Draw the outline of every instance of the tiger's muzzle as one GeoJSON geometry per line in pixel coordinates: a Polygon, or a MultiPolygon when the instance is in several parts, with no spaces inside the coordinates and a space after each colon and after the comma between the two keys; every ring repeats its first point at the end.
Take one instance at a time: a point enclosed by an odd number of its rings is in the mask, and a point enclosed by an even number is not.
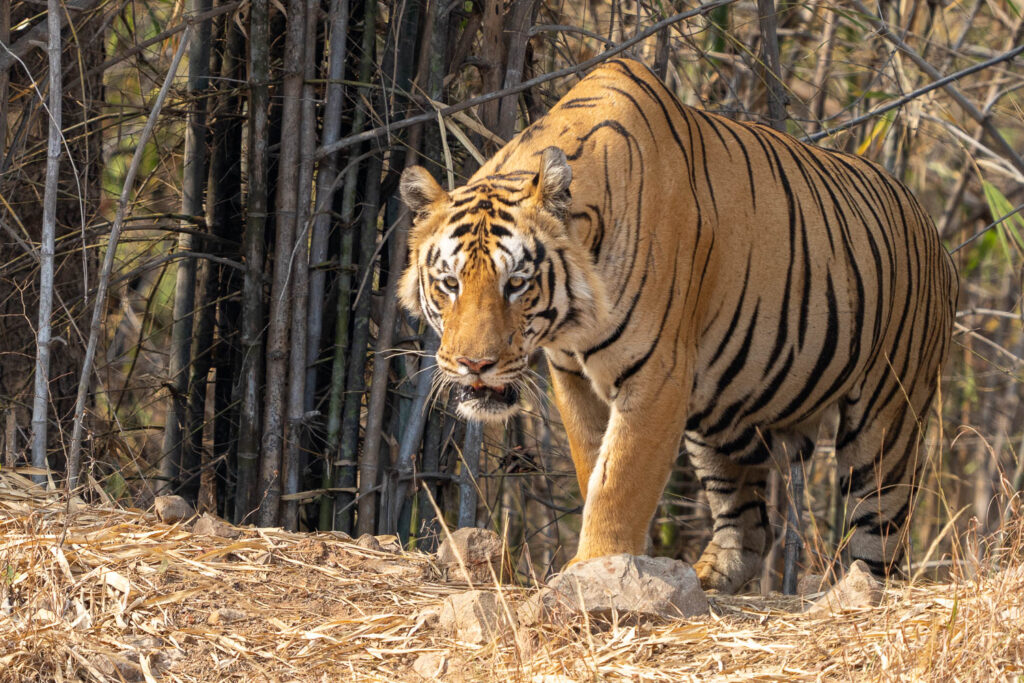
{"type": "Polygon", "coordinates": [[[468,385],[459,385],[455,392],[455,398],[459,401],[458,412],[467,418],[488,421],[498,421],[506,419],[517,411],[520,392],[514,385],[506,385],[502,387],[492,387],[482,384],[475,387],[468,385]]]}

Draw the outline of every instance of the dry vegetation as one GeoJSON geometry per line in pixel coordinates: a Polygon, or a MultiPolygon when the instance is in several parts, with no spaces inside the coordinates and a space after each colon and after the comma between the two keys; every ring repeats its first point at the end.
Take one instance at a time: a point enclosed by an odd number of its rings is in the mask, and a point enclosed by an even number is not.
{"type": "MultiPolygon", "coordinates": [[[[1,474],[0,489],[0,681],[63,680],[273,681],[422,680],[411,665],[423,653],[437,654],[447,667],[444,681],[703,680],[1006,680],[1024,675],[1024,567],[1019,519],[1005,529],[1003,561],[982,566],[963,563],[950,583],[889,586],[882,606],[819,619],[800,614],[805,599],[788,597],[713,597],[710,617],[659,623],[588,624],[517,628],[482,646],[453,641],[421,617],[421,612],[466,587],[442,583],[429,555],[370,550],[337,534],[295,534],[276,529],[243,528],[237,539],[192,534],[186,525],[165,525],[143,511],[88,505],[40,490],[19,474],[1,474]]],[[[503,586],[497,589],[512,611],[530,589],[503,586]]]]}

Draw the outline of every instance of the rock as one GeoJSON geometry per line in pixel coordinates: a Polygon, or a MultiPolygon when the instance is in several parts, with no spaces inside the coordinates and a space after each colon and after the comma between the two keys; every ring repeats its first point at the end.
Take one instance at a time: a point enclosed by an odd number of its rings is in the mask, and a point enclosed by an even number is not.
{"type": "Polygon", "coordinates": [[[383,551],[390,553],[397,554],[401,553],[403,549],[399,537],[394,535],[379,535],[375,537],[383,551]]]}
{"type": "Polygon", "coordinates": [[[442,609],[442,605],[431,605],[420,610],[417,614],[415,621],[420,622],[427,627],[433,627],[438,623],[442,609]]]}
{"type": "Polygon", "coordinates": [[[418,656],[412,666],[414,672],[424,679],[433,681],[445,674],[448,668],[448,660],[444,653],[434,652],[424,652],[418,656]]]}
{"type": "Polygon", "coordinates": [[[380,542],[373,536],[369,534],[363,534],[356,540],[356,545],[362,548],[380,552],[382,550],[380,542]]]}
{"type": "Polygon", "coordinates": [[[183,498],[177,495],[157,496],[154,502],[156,514],[161,521],[168,524],[172,524],[189,518],[193,516],[195,512],[191,505],[183,498]]]}
{"type": "Polygon", "coordinates": [[[828,583],[823,575],[815,574],[806,574],[799,579],[797,589],[797,595],[805,595],[818,593],[828,588],[828,583]]]}
{"type": "Polygon", "coordinates": [[[584,610],[593,616],[608,618],[614,613],[636,617],[666,619],[704,615],[709,611],[708,602],[693,568],[688,563],[663,557],[657,558],[620,554],[578,562],[551,580],[538,596],[519,608],[520,622],[530,624],[560,613],[578,613],[584,610]]]}
{"type": "Polygon", "coordinates": [[[501,578],[511,576],[509,571],[502,572],[504,549],[501,538],[491,530],[466,527],[457,530],[444,540],[437,553],[437,560],[446,574],[449,580],[473,583],[493,583],[495,577],[501,578]]]}
{"type": "Polygon", "coordinates": [[[844,611],[877,606],[882,602],[883,590],[881,585],[864,562],[858,560],[853,562],[842,579],[833,586],[827,593],[812,604],[806,614],[817,617],[844,611]]]}
{"type": "Polygon", "coordinates": [[[206,535],[217,536],[232,539],[237,538],[241,535],[241,531],[228,523],[208,513],[204,513],[195,523],[193,527],[193,533],[197,535],[206,535]]]}
{"type": "Polygon", "coordinates": [[[213,625],[228,624],[248,618],[248,614],[242,610],[231,608],[219,608],[210,613],[208,620],[208,624],[213,625]]]}
{"type": "Polygon", "coordinates": [[[501,634],[510,626],[504,609],[495,593],[487,591],[472,590],[450,596],[443,601],[438,623],[439,627],[459,640],[474,643],[486,642],[501,634]]]}

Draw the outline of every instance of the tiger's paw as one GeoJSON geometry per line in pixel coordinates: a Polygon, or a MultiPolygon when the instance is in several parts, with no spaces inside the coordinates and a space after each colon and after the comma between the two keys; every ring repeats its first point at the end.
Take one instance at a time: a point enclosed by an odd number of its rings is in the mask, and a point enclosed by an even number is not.
{"type": "Polygon", "coordinates": [[[702,588],[707,591],[712,590],[729,594],[734,593],[758,573],[761,567],[761,558],[758,554],[720,547],[712,540],[694,567],[702,588]]]}

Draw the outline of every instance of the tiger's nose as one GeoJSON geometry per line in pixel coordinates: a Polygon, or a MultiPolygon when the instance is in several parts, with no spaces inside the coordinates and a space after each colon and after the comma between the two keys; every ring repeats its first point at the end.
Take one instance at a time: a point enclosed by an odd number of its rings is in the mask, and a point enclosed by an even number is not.
{"type": "Polygon", "coordinates": [[[456,359],[459,364],[464,366],[470,370],[471,372],[479,374],[496,364],[496,360],[488,358],[478,359],[473,359],[463,356],[456,359]]]}

